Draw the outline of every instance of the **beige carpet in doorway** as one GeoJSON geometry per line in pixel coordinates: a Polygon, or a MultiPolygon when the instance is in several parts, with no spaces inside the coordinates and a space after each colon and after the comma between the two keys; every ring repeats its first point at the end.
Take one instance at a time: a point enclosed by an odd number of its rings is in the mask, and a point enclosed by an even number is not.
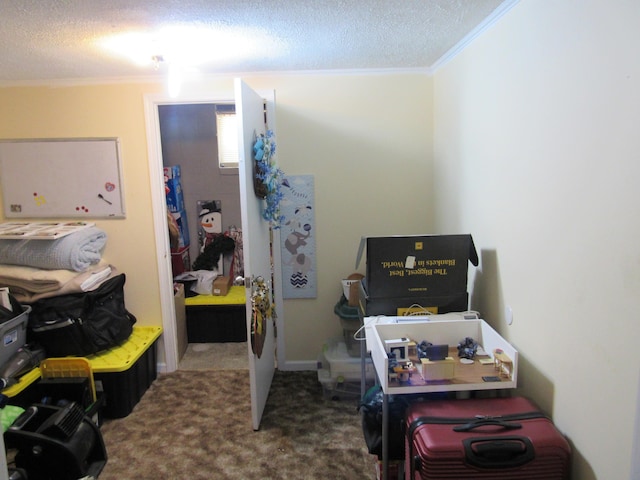
{"type": "Polygon", "coordinates": [[[179,370],[225,370],[248,369],[248,359],[247,342],[227,342],[223,343],[190,343],[187,348],[185,354],[179,363],[179,370]]]}

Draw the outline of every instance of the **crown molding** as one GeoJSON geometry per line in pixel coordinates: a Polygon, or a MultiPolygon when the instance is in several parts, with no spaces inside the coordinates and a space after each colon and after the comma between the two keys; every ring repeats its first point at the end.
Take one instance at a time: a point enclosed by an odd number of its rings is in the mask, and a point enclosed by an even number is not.
{"type": "Polygon", "coordinates": [[[518,3],[521,0],[507,0],[501,4],[480,24],[449,50],[436,61],[430,68],[433,74],[437,72],[437,70],[445,65],[459,54],[465,49],[478,37],[486,31],[492,26],[518,3]]]}

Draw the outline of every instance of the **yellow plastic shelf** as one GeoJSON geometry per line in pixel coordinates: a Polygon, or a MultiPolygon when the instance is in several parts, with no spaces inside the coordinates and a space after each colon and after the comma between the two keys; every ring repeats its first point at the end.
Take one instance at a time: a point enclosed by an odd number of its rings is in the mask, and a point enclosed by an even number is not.
{"type": "Polygon", "coordinates": [[[198,295],[185,298],[185,306],[213,306],[220,305],[218,306],[233,305],[245,305],[246,301],[245,296],[245,286],[231,286],[228,294],[224,296],[206,295],[198,295]]]}

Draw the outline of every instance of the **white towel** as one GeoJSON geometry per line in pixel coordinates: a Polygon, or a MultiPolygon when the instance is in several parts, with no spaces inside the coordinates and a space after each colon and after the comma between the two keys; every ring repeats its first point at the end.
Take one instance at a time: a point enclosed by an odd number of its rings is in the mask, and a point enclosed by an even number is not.
{"type": "Polygon", "coordinates": [[[100,261],[107,239],[106,232],[96,227],[89,227],[55,240],[16,240],[4,239],[0,240],[0,264],[20,265],[49,270],[66,269],[78,272],[86,271],[91,265],[95,265],[100,261]]]}

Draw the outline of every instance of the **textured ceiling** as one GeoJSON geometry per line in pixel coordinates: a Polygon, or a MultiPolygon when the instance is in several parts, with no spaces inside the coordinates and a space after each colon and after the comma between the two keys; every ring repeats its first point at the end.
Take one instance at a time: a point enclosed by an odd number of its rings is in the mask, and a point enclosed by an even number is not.
{"type": "MultiPolygon", "coordinates": [[[[197,27],[216,33],[217,37],[203,41],[207,52],[215,55],[196,69],[203,74],[235,74],[265,72],[386,69],[431,69],[445,55],[484,25],[514,4],[515,0],[191,0],[0,0],[0,84],[91,79],[116,79],[161,75],[163,66],[140,66],[105,49],[102,44],[104,39],[119,33],[145,32],[153,36],[163,28],[172,26],[197,27]],[[245,50],[235,51],[231,47],[245,46],[245,50]]],[[[172,41],[179,42],[183,33],[173,33],[172,41]]]]}

